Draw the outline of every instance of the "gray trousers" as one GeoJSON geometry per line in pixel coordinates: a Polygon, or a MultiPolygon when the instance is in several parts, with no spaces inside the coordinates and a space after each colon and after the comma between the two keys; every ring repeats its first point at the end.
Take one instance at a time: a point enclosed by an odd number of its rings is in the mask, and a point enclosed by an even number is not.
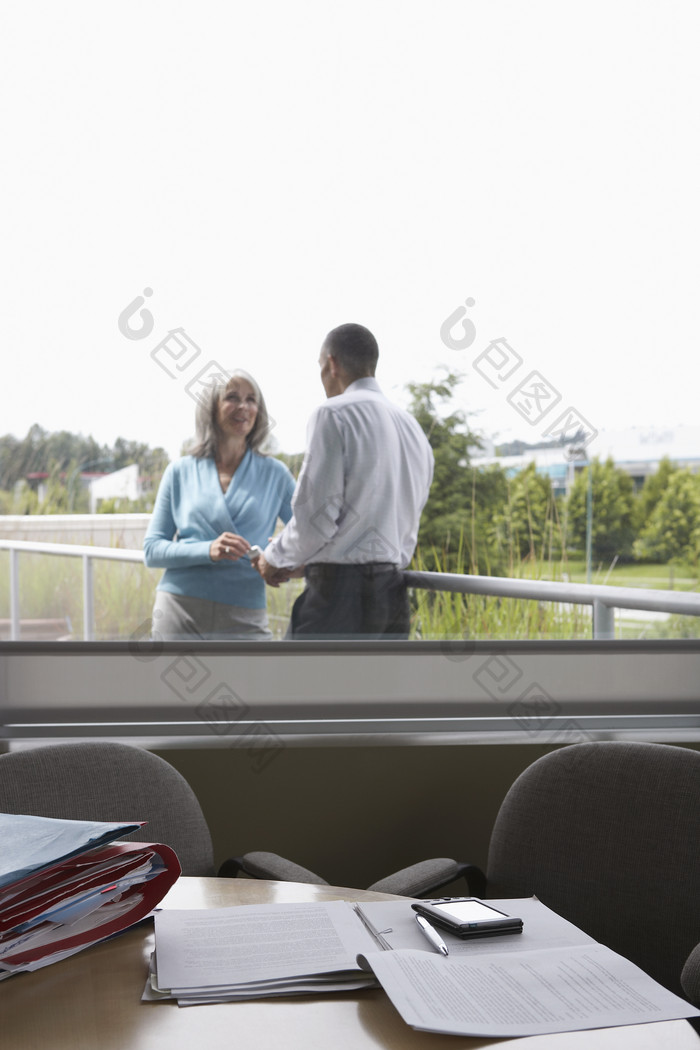
{"type": "Polygon", "coordinates": [[[272,634],[269,628],[266,609],[253,609],[169,593],[157,590],[153,609],[152,630],[153,638],[159,640],[191,640],[197,638],[205,640],[271,640],[272,634]]]}

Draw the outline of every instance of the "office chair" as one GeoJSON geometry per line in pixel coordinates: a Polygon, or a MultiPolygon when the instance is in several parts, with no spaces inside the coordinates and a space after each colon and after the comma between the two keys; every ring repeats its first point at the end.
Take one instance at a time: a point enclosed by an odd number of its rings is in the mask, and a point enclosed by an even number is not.
{"type": "MultiPolygon", "coordinates": [[[[566,746],[537,760],[516,779],[503,801],[492,832],[486,874],[476,866],[448,860],[423,861],[374,884],[373,889],[426,897],[461,875],[467,879],[470,895],[491,898],[515,898],[536,895],[543,903],[610,948],[629,958],[670,990],[700,1004],[700,753],[686,748],[647,743],[601,742],[566,746]]],[[[320,882],[317,876],[271,854],[253,853],[237,860],[249,874],[261,877],[320,882]]]]}
{"type": "MultiPolygon", "coordinates": [[[[474,881],[474,885],[480,886],[479,878],[483,878],[479,868],[471,864],[463,864],[448,858],[436,858],[419,862],[403,869],[370,885],[366,889],[378,892],[418,898],[433,895],[435,890],[455,881],[462,876],[474,881]]],[[[310,870],[274,853],[262,851],[251,851],[240,857],[230,858],[222,864],[218,874],[227,877],[235,877],[240,874],[258,879],[322,885],[328,885],[327,880],[310,870]]]]}
{"type": "MultiPolygon", "coordinates": [[[[685,997],[696,1006],[700,1006],[700,942],[689,955],[681,973],[681,984],[685,997]]],[[[695,1024],[697,1031],[697,1025],[697,1021],[695,1024]]]]}
{"type": "Polygon", "coordinates": [[[624,955],[677,994],[683,994],[680,979],[684,964],[700,936],[700,752],[661,744],[620,742],[574,744],[542,757],[521,774],[504,799],[491,836],[487,868],[487,896],[515,897],[535,893],[544,903],[620,954],[624,955]]]}
{"type": "Polygon", "coordinates": [[[184,875],[210,876],[215,874],[211,835],[198,801],[186,780],[165,760],[141,748],[116,742],[86,742],[42,746],[0,755],[0,811],[68,819],[108,821],[149,821],[145,826],[128,837],[127,841],[161,842],[175,849],[184,875]]]}
{"type": "Polygon", "coordinates": [[[543,903],[637,965],[674,992],[700,1003],[700,926],[700,752],[676,746],[619,741],[570,745],[538,759],[517,778],[503,801],[491,835],[484,892],[489,898],[537,896],[543,903]]]}

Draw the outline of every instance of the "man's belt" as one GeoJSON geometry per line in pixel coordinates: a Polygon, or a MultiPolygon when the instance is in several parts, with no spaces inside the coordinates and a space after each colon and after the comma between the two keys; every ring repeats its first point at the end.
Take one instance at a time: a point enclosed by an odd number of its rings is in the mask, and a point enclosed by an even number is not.
{"type": "Polygon", "coordinates": [[[320,562],[306,565],[305,570],[305,575],[314,575],[318,577],[328,577],[348,574],[372,575],[376,573],[397,571],[398,567],[395,563],[383,562],[346,563],[320,562]]]}

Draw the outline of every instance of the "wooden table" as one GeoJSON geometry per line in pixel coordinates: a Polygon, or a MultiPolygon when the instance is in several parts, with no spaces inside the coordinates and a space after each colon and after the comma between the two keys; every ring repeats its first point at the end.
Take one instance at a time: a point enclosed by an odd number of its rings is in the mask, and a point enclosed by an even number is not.
{"type": "MultiPolygon", "coordinates": [[[[346,993],[179,1008],[173,1001],[141,1003],[153,941],[153,922],[149,920],[122,935],[34,973],[18,975],[0,982],[0,1046],[9,1050],[196,1050],[199,1046],[208,1050],[354,1050],[463,1050],[496,1045],[515,1050],[603,1050],[700,1050],[700,1038],[685,1020],[513,1040],[483,1040],[416,1032],[404,1023],[380,989],[346,993]]],[[[345,888],[234,879],[181,878],[166,899],[168,904],[185,908],[212,908],[248,903],[394,899],[386,895],[345,888]]]]}

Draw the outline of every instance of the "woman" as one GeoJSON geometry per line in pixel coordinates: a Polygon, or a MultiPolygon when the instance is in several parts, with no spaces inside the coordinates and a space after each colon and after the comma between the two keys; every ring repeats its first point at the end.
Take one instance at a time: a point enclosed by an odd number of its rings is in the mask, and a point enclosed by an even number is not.
{"type": "Polygon", "coordinates": [[[153,614],[153,635],[164,639],[201,638],[271,638],[267,620],[265,584],[246,554],[252,545],[266,546],[279,518],[285,523],[290,519],[294,479],[285,465],[261,452],[270,425],[264,400],[255,379],[243,371],[236,371],[226,383],[214,384],[199,401],[196,413],[196,438],[191,453],[168,465],[163,476],[144,543],[145,565],[166,570],[158,585],[153,614]]]}

